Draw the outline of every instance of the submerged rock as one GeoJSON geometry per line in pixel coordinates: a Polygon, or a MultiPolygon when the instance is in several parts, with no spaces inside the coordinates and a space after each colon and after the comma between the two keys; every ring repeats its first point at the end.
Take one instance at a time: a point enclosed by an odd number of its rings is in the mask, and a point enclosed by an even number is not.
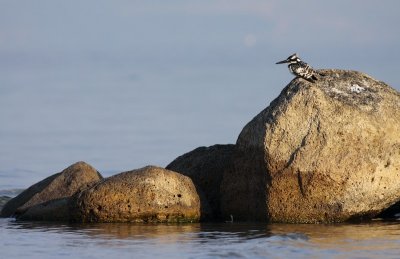
{"type": "Polygon", "coordinates": [[[200,196],[202,211],[202,220],[221,219],[220,204],[220,196],[221,198],[220,187],[224,171],[229,169],[232,165],[232,156],[235,149],[235,145],[215,145],[210,147],[200,147],[177,158],[166,167],[167,169],[178,172],[191,178],[195,185],[199,193],[204,193],[204,197],[200,196]],[[207,206],[210,206],[212,211],[211,216],[207,206]]]}
{"type": "Polygon", "coordinates": [[[78,222],[191,222],[200,220],[200,200],[195,187],[191,179],[175,172],[161,168],[152,166],[118,174],[109,178],[105,179],[94,186],[76,195],[71,202],[71,220],[78,222]]]}
{"type": "Polygon", "coordinates": [[[79,162],[72,165],[61,172],[53,175],[33,185],[8,202],[3,208],[1,212],[1,217],[9,217],[17,214],[18,217],[25,218],[21,216],[35,206],[35,215],[39,214],[37,205],[50,202],[50,201],[70,197],[76,193],[90,186],[94,183],[102,179],[102,176],[91,166],[83,162],[79,162]]]}
{"type": "Polygon", "coordinates": [[[245,126],[237,141],[237,151],[234,156],[234,169],[225,173],[222,185],[222,211],[225,216],[234,215],[235,219],[250,220],[269,220],[273,222],[296,222],[300,223],[337,222],[358,218],[371,218],[400,199],[400,94],[388,85],[360,72],[340,70],[320,70],[325,75],[314,84],[301,79],[294,79],[270,105],[245,126]]]}

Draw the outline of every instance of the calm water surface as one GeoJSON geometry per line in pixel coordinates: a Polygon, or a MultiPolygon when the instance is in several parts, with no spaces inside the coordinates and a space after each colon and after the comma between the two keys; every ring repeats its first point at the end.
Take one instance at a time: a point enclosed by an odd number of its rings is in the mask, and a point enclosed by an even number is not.
{"type": "Polygon", "coordinates": [[[87,225],[36,223],[17,222],[10,219],[0,219],[0,246],[2,258],[53,258],[57,257],[70,258],[148,258],[156,257],[171,258],[212,258],[216,257],[255,258],[355,258],[400,258],[400,224],[396,222],[374,222],[359,224],[320,225],[257,224],[245,223],[150,225],[124,224],[91,224],[87,225]]]}

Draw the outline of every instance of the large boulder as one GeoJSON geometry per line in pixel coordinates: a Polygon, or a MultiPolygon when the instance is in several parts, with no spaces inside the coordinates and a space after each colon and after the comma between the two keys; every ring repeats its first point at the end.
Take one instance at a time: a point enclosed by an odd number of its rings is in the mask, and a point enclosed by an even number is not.
{"type": "Polygon", "coordinates": [[[59,173],[53,175],[33,185],[5,204],[1,212],[2,217],[18,216],[20,216],[27,212],[32,207],[55,200],[70,197],[76,193],[90,186],[94,183],[102,179],[102,176],[90,165],[84,162],[77,162],[59,173]]]}
{"type": "Polygon", "coordinates": [[[225,170],[229,170],[232,165],[232,157],[235,149],[235,145],[228,144],[226,145],[216,145],[208,147],[200,147],[177,158],[169,164],[166,168],[173,171],[180,173],[187,176],[192,179],[199,193],[205,195],[200,195],[202,211],[202,220],[213,220],[221,218],[220,205],[220,199],[221,195],[220,191],[220,187],[223,175],[225,170]],[[209,212],[208,207],[211,207],[211,215],[209,212]]]}
{"type": "Polygon", "coordinates": [[[70,204],[71,208],[71,220],[77,222],[191,222],[198,221],[200,217],[200,200],[195,187],[191,179],[175,172],[161,168],[152,166],[148,166],[143,168],[118,174],[106,179],[92,187],[76,195],[70,204]]]}
{"type": "Polygon", "coordinates": [[[237,152],[234,159],[234,170],[225,174],[222,185],[222,210],[225,216],[232,214],[237,219],[247,220],[252,219],[276,222],[296,222],[300,223],[337,222],[353,219],[372,217],[391,205],[400,200],[400,94],[388,85],[360,72],[340,70],[320,70],[324,75],[314,84],[298,78],[294,79],[270,105],[245,126],[237,140],[237,152]]]}

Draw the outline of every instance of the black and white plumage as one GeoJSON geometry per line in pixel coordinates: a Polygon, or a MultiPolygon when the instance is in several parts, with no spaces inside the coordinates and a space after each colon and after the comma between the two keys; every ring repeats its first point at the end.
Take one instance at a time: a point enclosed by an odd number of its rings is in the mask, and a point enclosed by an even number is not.
{"type": "Polygon", "coordinates": [[[278,64],[289,63],[288,65],[289,71],[297,77],[300,77],[310,82],[314,82],[319,79],[318,78],[317,76],[319,75],[312,67],[298,57],[297,54],[293,54],[290,56],[285,60],[275,63],[278,64]]]}

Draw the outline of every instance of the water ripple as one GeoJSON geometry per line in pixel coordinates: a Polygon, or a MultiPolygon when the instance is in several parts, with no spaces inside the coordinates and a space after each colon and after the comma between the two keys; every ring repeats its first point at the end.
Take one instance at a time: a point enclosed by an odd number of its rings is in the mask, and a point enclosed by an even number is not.
{"type": "Polygon", "coordinates": [[[86,224],[64,224],[52,223],[20,222],[10,219],[0,219],[0,249],[4,258],[24,257],[51,258],[57,257],[66,258],[78,257],[93,258],[107,258],[111,257],[126,258],[136,257],[143,258],[161,257],[166,258],[276,258],[308,258],[312,257],[335,258],[341,257],[352,258],[392,258],[400,255],[400,224],[396,222],[377,222],[365,224],[305,225],[235,223],[235,224],[86,224]]]}

